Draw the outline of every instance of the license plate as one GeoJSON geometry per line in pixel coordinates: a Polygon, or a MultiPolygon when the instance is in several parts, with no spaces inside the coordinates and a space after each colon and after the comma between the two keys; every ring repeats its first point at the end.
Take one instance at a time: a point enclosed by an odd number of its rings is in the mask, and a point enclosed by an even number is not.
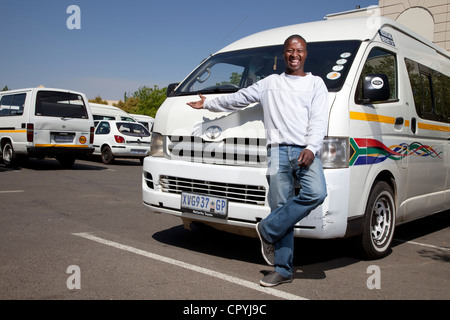
{"type": "Polygon", "coordinates": [[[136,149],[132,149],[131,148],[130,153],[133,154],[145,155],[147,152],[146,150],[136,149]]]}
{"type": "Polygon", "coordinates": [[[197,214],[208,216],[223,218],[227,218],[228,201],[227,199],[211,196],[203,195],[188,193],[181,193],[181,208],[187,211],[197,214]]]}
{"type": "Polygon", "coordinates": [[[72,142],[74,137],[73,135],[55,135],[54,138],[55,142],[72,142]]]}

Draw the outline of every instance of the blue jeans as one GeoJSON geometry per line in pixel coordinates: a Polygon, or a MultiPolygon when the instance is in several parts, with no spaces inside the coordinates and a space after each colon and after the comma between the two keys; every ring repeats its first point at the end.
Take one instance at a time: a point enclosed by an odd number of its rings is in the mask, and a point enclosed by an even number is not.
{"type": "Polygon", "coordinates": [[[304,148],[296,146],[281,146],[268,148],[268,170],[267,177],[269,185],[269,204],[272,210],[270,214],[260,222],[260,229],[263,237],[275,245],[275,271],[285,277],[291,277],[293,273],[294,227],[293,226],[309,214],[313,209],[322,204],[327,195],[325,178],[320,158],[316,156],[314,162],[308,167],[299,167],[297,161],[304,148]],[[295,178],[301,187],[299,194],[295,197],[295,178]]]}

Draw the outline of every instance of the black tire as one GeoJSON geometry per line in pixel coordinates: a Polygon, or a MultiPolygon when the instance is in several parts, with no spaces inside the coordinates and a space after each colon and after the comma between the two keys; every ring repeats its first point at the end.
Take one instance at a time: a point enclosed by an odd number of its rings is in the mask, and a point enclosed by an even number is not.
{"type": "Polygon", "coordinates": [[[3,161],[6,166],[11,167],[15,165],[17,158],[13,148],[11,142],[7,141],[2,150],[2,155],[3,161]]]}
{"type": "Polygon", "coordinates": [[[101,158],[103,163],[105,164],[109,164],[113,162],[114,160],[114,156],[110,147],[108,146],[104,146],[102,149],[101,154],[101,158]]]}
{"type": "Polygon", "coordinates": [[[365,214],[363,228],[363,232],[360,238],[363,253],[366,259],[378,259],[384,257],[390,252],[395,226],[396,209],[393,190],[385,181],[379,181],[374,186],[371,191],[368,201],[365,214]]]}

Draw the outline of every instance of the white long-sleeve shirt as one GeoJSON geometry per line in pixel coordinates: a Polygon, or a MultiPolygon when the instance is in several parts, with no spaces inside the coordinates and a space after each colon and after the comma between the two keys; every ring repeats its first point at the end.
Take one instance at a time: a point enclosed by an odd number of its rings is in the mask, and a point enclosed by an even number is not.
{"type": "Polygon", "coordinates": [[[214,99],[205,99],[204,108],[214,112],[235,111],[252,103],[258,102],[262,105],[266,130],[267,145],[282,144],[304,146],[315,154],[321,150],[323,139],[326,134],[328,119],[328,91],[323,81],[320,77],[309,74],[305,76],[294,76],[283,73],[280,75],[274,74],[263,79],[250,86],[232,94],[220,96],[214,99]]]}

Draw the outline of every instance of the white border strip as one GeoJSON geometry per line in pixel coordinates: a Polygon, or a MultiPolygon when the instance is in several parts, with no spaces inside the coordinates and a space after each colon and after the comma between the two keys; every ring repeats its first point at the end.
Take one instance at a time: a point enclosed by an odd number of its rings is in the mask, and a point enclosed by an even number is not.
{"type": "Polygon", "coordinates": [[[7,190],[5,191],[0,191],[0,194],[11,193],[20,193],[25,191],[23,190],[7,190]]]}
{"type": "Polygon", "coordinates": [[[125,245],[124,245],[94,236],[87,233],[72,233],[73,235],[97,242],[103,244],[119,249],[123,250],[173,265],[210,276],[235,284],[270,295],[289,300],[308,300],[305,298],[271,288],[267,288],[251,282],[231,276],[215,271],[194,265],[170,258],[149,252],[125,245]]]}
{"type": "Polygon", "coordinates": [[[428,247],[441,250],[450,251],[450,248],[443,247],[439,246],[431,245],[417,242],[404,240],[398,239],[393,239],[394,241],[398,241],[398,242],[411,244],[421,246],[428,247]]]}

